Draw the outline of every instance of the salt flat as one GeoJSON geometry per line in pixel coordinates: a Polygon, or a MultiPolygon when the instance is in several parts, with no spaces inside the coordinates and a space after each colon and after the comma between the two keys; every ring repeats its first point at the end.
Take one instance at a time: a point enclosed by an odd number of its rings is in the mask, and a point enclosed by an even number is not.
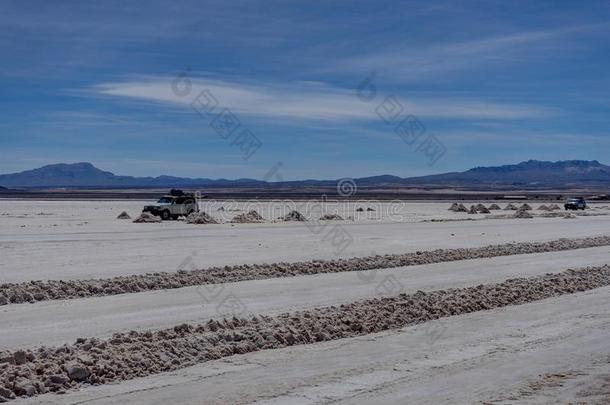
{"type": "MultiPolygon", "coordinates": [[[[610,215],[592,216],[566,220],[562,218],[537,218],[526,220],[504,219],[484,220],[485,216],[448,212],[448,203],[357,203],[347,206],[328,204],[327,212],[340,212],[350,209],[354,216],[356,207],[374,206],[377,211],[364,213],[352,221],[331,222],[322,230],[315,230],[302,223],[191,225],[178,220],[157,224],[137,224],[114,218],[125,209],[135,217],[146,201],[22,201],[0,200],[0,219],[0,273],[2,282],[17,282],[42,279],[70,279],[97,278],[162,271],[175,271],[187,261],[199,269],[217,265],[322,259],[408,252],[441,248],[474,247],[498,243],[552,240],[563,237],[580,237],[606,234],[610,228],[610,215]],[[344,228],[352,242],[341,249],[331,243],[330,232],[336,224],[344,228]],[[425,220],[474,219],[480,220],[451,222],[416,222],[425,220]]],[[[258,208],[270,219],[271,214],[285,211],[289,207],[281,206],[279,210],[259,202],[258,208]]],[[[244,205],[235,205],[228,217],[253,207],[244,205]]],[[[317,219],[321,211],[313,207],[297,206],[309,210],[310,217],[317,219]]]]}
{"type": "MultiPolygon", "coordinates": [[[[610,357],[610,287],[602,287],[516,306],[452,316],[406,328],[362,336],[230,356],[170,372],[146,371],[148,377],[111,375],[98,386],[67,381],[65,395],[45,394],[13,402],[42,404],[111,403],[154,404],[226,403],[305,404],[330,403],[548,403],[570,398],[576,401],[610,397],[602,383],[610,357]]],[[[349,206],[333,202],[322,208],[304,203],[278,209],[268,202],[257,202],[255,206],[225,201],[208,202],[207,211],[226,223],[215,225],[191,225],[179,220],[147,225],[115,219],[123,209],[135,217],[146,201],[16,201],[0,200],[0,282],[99,278],[225,265],[319,260],[453,248],[467,248],[514,242],[535,242],[609,235],[610,211],[600,204],[575,218],[544,218],[533,203],[535,219],[495,218],[447,211],[449,203],[389,203],[357,202],[349,206]],[[314,227],[315,223],[279,222],[276,216],[293,207],[303,211],[312,221],[328,211],[351,219],[314,227]],[[227,224],[233,215],[255,208],[268,220],[261,224],[227,224]],[[352,240],[340,252],[326,234],[338,224],[352,240]],[[356,208],[373,208],[358,214],[356,208]]],[[[354,272],[350,271],[276,278],[95,297],[0,306],[0,355],[26,350],[39,365],[45,367],[44,347],[70,345],[66,352],[96,357],[74,342],[79,338],[107,339],[114,333],[138,331],[144,334],[182,324],[193,325],[227,317],[222,305],[229,299],[238,301],[244,315],[269,315],[343,304],[347,307],[362,299],[501,282],[518,277],[533,277],[577,267],[610,265],[610,247],[604,246],[354,272]]],[[[104,379],[104,367],[117,363],[122,371],[129,362],[116,362],[121,350],[87,364],[104,379]]],[[[148,352],[151,359],[171,354],[171,339],[148,352]]],[[[4,385],[16,391],[7,368],[0,363],[4,385]]],[[[50,364],[45,373],[65,374],[65,363],[50,364]]],[[[493,215],[509,215],[513,212],[497,211],[493,215]]]]}
{"type": "MultiPolygon", "coordinates": [[[[542,374],[566,374],[568,382],[570,372],[580,372],[580,382],[597,378],[595,364],[610,355],[610,286],[528,304],[446,318],[399,330],[355,338],[235,356],[170,373],[165,373],[117,384],[86,388],[60,396],[49,394],[26,400],[17,400],[14,404],[100,404],[123,403],[135,404],[250,403],[273,404],[372,403],[384,404],[407,403],[435,404],[442,403],[463,404],[480,403],[524,403],[533,402],[552,403],[562,402],[567,397],[559,387],[540,385],[542,374]]],[[[584,401],[577,391],[571,391],[568,396],[584,401]]],[[[610,398],[609,392],[597,398],[610,398]]]]}
{"type": "Polygon", "coordinates": [[[510,256],[423,265],[399,268],[367,271],[321,274],[300,277],[260,280],[112,296],[12,305],[0,308],[0,350],[39,345],[59,345],[70,343],[83,336],[107,337],[115,332],[172,327],[183,322],[201,322],[225,316],[222,311],[223,302],[228,299],[238,299],[245,313],[266,315],[315,307],[334,305],[378,296],[462,287],[501,281],[509,278],[533,276],[577,267],[602,265],[610,262],[610,246],[569,251],[510,256]],[[390,276],[392,284],[383,284],[390,276]]]}

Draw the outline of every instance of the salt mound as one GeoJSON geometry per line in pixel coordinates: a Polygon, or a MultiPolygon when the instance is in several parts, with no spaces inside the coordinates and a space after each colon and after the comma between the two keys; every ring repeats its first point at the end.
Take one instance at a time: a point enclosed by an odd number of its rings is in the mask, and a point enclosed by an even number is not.
{"type": "Polygon", "coordinates": [[[478,212],[475,206],[473,205],[469,208],[471,209],[467,212],[470,214],[477,214],[478,212]]]}
{"type": "Polygon", "coordinates": [[[518,210],[518,208],[514,205],[511,203],[510,203],[503,209],[506,210],[518,210]]]}
{"type": "Polygon", "coordinates": [[[218,208],[217,211],[225,211],[225,208],[222,206],[218,208]]]}
{"type": "Polygon", "coordinates": [[[573,219],[577,218],[577,216],[571,213],[568,213],[563,216],[564,219],[573,219]]]}
{"type": "Polygon", "coordinates": [[[191,224],[218,224],[218,221],[203,211],[197,213],[195,212],[190,214],[186,219],[186,223],[191,224]]]}
{"type": "Polygon", "coordinates": [[[356,211],[357,212],[364,212],[364,209],[360,207],[361,208],[357,208],[356,211]]]}
{"type": "Polygon", "coordinates": [[[343,218],[337,214],[326,214],[321,217],[320,216],[320,220],[343,220],[343,218]]]}
{"type": "Polygon", "coordinates": [[[302,222],[306,221],[306,219],[300,212],[296,211],[292,211],[282,218],[285,221],[297,221],[302,222]]]}
{"type": "Polygon", "coordinates": [[[468,210],[463,204],[453,203],[449,209],[448,210],[455,212],[468,212],[468,210]]]}
{"type": "Polygon", "coordinates": [[[514,215],[513,217],[515,218],[528,219],[533,218],[533,217],[527,210],[523,209],[519,209],[514,215]]]}
{"type": "Polygon", "coordinates": [[[490,212],[490,210],[483,205],[481,204],[480,203],[477,207],[477,211],[480,213],[489,214],[490,212]]]}
{"type": "Polygon", "coordinates": [[[252,210],[245,214],[243,214],[243,213],[236,216],[229,222],[233,223],[259,223],[264,222],[264,218],[256,211],[252,210]]]}
{"type": "Polygon", "coordinates": [[[161,218],[158,217],[146,212],[143,212],[139,217],[134,220],[133,219],[133,223],[158,223],[162,222],[161,218]]]}
{"type": "Polygon", "coordinates": [[[116,217],[118,218],[116,219],[131,219],[131,218],[127,212],[125,211],[124,211],[116,217]]]}
{"type": "Polygon", "coordinates": [[[518,209],[523,210],[532,210],[532,207],[526,203],[524,204],[518,209]]]}
{"type": "Polygon", "coordinates": [[[555,210],[561,210],[561,209],[557,204],[553,204],[549,206],[549,209],[554,211],[555,210]]]}
{"type": "Polygon", "coordinates": [[[550,208],[547,206],[543,204],[544,205],[542,205],[537,209],[544,211],[550,211],[550,208]]]}
{"type": "Polygon", "coordinates": [[[370,207],[369,207],[365,210],[368,212],[373,212],[376,210],[374,209],[370,207]]]}
{"type": "Polygon", "coordinates": [[[488,209],[481,203],[480,203],[475,206],[475,208],[476,210],[481,213],[490,213],[489,209],[488,209]]]}
{"type": "Polygon", "coordinates": [[[495,204],[491,204],[488,209],[491,210],[501,210],[501,207],[498,205],[494,203],[495,204]]]}

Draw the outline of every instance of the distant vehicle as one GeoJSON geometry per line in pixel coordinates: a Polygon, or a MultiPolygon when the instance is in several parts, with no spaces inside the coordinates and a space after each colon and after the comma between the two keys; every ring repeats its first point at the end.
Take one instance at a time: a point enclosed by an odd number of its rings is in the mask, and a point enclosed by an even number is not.
{"type": "Polygon", "coordinates": [[[588,207],[587,206],[585,199],[581,197],[577,197],[579,198],[569,198],[564,205],[565,210],[584,210],[588,207]]]}
{"type": "Polygon", "coordinates": [[[156,216],[160,216],[163,220],[178,219],[179,216],[187,216],[194,212],[199,212],[199,208],[194,194],[190,193],[185,193],[180,190],[172,189],[169,194],[165,195],[159,199],[155,205],[149,205],[144,207],[143,212],[148,212],[156,216]]]}

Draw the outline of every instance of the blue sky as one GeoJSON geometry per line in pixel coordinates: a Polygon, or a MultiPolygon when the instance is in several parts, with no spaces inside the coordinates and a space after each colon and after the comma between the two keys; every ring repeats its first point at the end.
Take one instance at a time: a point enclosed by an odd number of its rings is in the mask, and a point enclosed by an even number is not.
{"type": "Polygon", "coordinates": [[[610,147],[610,3],[606,1],[473,1],[467,2],[329,1],[321,2],[271,1],[157,1],[141,2],[13,1],[0,1],[0,173],[19,171],[52,163],[88,161],[103,169],[126,175],[171,175],[218,178],[263,177],[279,162],[282,179],[357,177],[382,174],[410,176],[531,160],[596,159],[607,164],[610,147]],[[414,116],[447,150],[433,166],[422,151],[404,142],[375,111],[389,96],[401,104],[404,115],[414,116]],[[209,125],[214,113],[227,107],[242,125],[226,140],[209,125]],[[211,116],[203,117],[191,109],[192,99],[206,89],[219,103],[211,116]],[[246,128],[262,144],[247,161],[235,137],[246,128]],[[375,99],[364,101],[357,96],[357,87],[374,72],[375,99]],[[182,72],[190,82],[190,94],[176,93],[171,86],[182,72]]]}

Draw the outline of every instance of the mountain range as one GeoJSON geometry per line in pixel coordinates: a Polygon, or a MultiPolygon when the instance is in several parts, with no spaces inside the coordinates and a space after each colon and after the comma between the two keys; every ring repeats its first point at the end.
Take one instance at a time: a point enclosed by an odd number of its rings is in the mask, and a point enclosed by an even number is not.
{"type": "MultiPolygon", "coordinates": [[[[376,176],[352,179],[358,186],[373,187],[472,187],[478,188],[491,187],[526,188],[561,187],[610,187],[610,166],[604,165],[596,161],[574,160],[553,162],[530,160],[519,164],[490,167],[476,167],[463,172],[454,172],[425,176],[405,178],[389,175],[376,176]]],[[[17,173],[0,175],[0,185],[7,187],[36,188],[47,187],[114,187],[118,188],[131,187],[315,187],[334,187],[338,180],[307,180],[276,182],[272,183],[264,181],[244,178],[235,180],[200,178],[189,178],[169,176],[146,177],[121,176],[96,168],[92,163],[82,162],[70,164],[63,163],[50,165],[17,173]]]]}

